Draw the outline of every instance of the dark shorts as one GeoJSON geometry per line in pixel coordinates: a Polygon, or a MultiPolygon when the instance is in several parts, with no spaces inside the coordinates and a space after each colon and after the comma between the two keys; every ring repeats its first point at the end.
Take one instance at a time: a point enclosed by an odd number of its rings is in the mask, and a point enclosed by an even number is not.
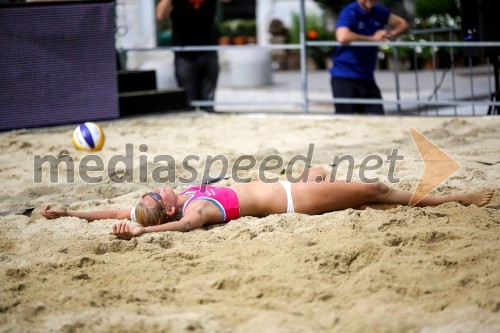
{"type": "MultiPolygon", "coordinates": [[[[381,93],[378,87],[374,81],[367,79],[346,79],[331,76],[331,81],[332,91],[334,98],[359,98],[378,99],[382,99],[381,93]]],[[[376,114],[380,115],[384,114],[384,109],[382,104],[345,104],[335,103],[335,113],[340,114],[352,114],[356,113],[367,114],[376,114]]]]}

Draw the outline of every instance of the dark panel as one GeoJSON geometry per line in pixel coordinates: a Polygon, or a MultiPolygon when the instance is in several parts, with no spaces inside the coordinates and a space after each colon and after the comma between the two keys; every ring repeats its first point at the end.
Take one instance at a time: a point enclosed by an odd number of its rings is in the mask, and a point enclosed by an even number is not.
{"type": "MultiPolygon", "coordinates": [[[[498,0],[462,0],[460,1],[462,16],[462,28],[465,41],[500,41],[500,21],[498,14],[499,5],[498,0]]],[[[491,56],[500,54],[500,48],[494,47],[496,48],[474,48],[466,47],[464,50],[464,54],[471,56],[491,56]]]]}
{"type": "Polygon", "coordinates": [[[141,115],[158,112],[175,111],[187,110],[188,106],[186,101],[186,97],[184,89],[179,89],[175,90],[170,90],[158,91],[154,90],[150,91],[143,91],[120,93],[120,116],[141,115]]]}
{"type": "Polygon", "coordinates": [[[122,70],[118,72],[118,87],[120,93],[136,91],[153,90],[157,90],[156,83],[156,72],[153,70],[122,70]]]}
{"type": "Polygon", "coordinates": [[[32,127],[116,118],[119,116],[114,33],[114,3],[110,1],[91,1],[72,3],[31,3],[11,5],[0,5],[0,76],[0,130],[32,127]]]}

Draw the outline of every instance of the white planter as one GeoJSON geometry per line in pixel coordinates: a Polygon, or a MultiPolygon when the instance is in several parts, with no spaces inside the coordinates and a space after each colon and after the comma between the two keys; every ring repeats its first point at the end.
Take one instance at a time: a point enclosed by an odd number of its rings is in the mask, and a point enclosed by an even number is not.
{"type": "Polygon", "coordinates": [[[271,57],[269,51],[265,49],[241,46],[229,53],[229,66],[231,82],[233,87],[251,87],[266,86],[272,84],[272,78],[271,57]]]}

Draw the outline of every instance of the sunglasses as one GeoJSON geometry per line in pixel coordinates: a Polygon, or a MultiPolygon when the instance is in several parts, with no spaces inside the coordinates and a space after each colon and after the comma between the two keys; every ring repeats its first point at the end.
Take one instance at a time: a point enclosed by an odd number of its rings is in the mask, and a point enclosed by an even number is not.
{"type": "Polygon", "coordinates": [[[153,192],[149,192],[145,194],[141,197],[144,198],[145,196],[149,196],[151,197],[157,202],[162,205],[163,205],[162,200],[161,194],[153,192]]]}

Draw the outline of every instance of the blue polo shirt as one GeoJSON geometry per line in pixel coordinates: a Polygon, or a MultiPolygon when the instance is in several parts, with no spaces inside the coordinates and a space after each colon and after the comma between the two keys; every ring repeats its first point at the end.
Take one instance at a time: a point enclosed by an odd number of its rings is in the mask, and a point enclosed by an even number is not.
{"type": "MultiPolygon", "coordinates": [[[[376,67],[378,47],[354,46],[338,46],[332,57],[334,66],[330,70],[331,76],[350,79],[367,79],[374,80],[374,71],[376,67]]],[[[380,5],[375,5],[371,11],[366,11],[361,8],[357,1],[350,4],[341,11],[337,23],[337,28],[342,27],[347,27],[353,32],[362,35],[371,36],[378,30],[383,29],[388,22],[390,11],[386,8],[380,5]]]]}

